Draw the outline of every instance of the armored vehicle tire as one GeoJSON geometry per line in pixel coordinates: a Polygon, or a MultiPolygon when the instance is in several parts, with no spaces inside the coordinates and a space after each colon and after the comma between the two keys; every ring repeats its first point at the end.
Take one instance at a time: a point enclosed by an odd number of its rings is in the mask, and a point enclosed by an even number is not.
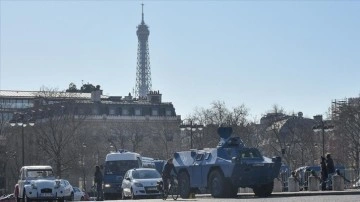
{"type": "Polygon", "coordinates": [[[267,184],[254,187],[253,189],[255,196],[262,197],[266,197],[270,196],[273,190],[274,183],[272,182],[267,184]]]}
{"type": "Polygon", "coordinates": [[[190,196],[190,182],[189,177],[187,173],[183,171],[184,172],[180,172],[178,176],[178,182],[179,182],[178,186],[179,186],[178,188],[180,196],[184,199],[188,199],[190,196]]]}
{"type": "Polygon", "coordinates": [[[227,187],[227,189],[226,187],[227,192],[225,197],[232,198],[233,198],[237,197],[238,191],[238,187],[234,187],[229,181],[227,184],[226,182],[227,187]]]}
{"type": "Polygon", "coordinates": [[[225,183],[225,179],[222,173],[218,170],[215,170],[211,172],[209,178],[209,186],[212,197],[217,198],[225,197],[226,195],[225,183]]]}

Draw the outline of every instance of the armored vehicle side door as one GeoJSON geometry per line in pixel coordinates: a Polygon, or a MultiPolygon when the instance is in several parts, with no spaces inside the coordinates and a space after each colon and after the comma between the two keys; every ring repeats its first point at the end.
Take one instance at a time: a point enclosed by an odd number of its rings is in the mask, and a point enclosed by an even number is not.
{"type": "Polygon", "coordinates": [[[190,166],[191,176],[192,176],[190,180],[191,182],[191,186],[194,187],[201,186],[203,181],[203,166],[204,154],[202,151],[201,153],[197,153],[194,158],[194,163],[190,166]]]}

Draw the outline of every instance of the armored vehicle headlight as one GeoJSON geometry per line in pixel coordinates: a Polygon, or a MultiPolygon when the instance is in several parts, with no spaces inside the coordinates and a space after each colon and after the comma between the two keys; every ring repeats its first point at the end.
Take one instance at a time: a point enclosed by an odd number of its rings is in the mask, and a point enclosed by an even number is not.
{"type": "Polygon", "coordinates": [[[109,184],[104,184],[104,187],[108,188],[112,186],[109,184]]]}

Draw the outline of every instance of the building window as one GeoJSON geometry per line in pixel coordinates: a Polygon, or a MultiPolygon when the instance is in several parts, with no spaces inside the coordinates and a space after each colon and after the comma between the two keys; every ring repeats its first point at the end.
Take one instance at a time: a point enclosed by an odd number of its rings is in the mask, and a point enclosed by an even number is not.
{"type": "Polygon", "coordinates": [[[129,110],[127,109],[123,109],[122,111],[122,115],[129,115],[129,110]]]}
{"type": "Polygon", "coordinates": [[[137,116],[141,116],[141,110],[139,109],[135,109],[135,115],[137,116]]]}
{"type": "Polygon", "coordinates": [[[171,116],[171,110],[166,110],[166,116],[171,116]]]}
{"type": "Polygon", "coordinates": [[[116,111],[115,108],[111,107],[109,109],[109,115],[116,115],[116,111]]]}
{"type": "Polygon", "coordinates": [[[158,109],[152,109],[152,116],[158,116],[158,109]]]}
{"type": "Polygon", "coordinates": [[[94,115],[98,115],[99,113],[97,108],[92,108],[92,114],[94,115]]]}

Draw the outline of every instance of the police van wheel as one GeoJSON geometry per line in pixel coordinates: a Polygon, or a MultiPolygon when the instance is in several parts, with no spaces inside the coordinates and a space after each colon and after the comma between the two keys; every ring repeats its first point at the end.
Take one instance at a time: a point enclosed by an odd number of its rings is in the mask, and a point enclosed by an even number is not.
{"type": "Polygon", "coordinates": [[[215,170],[211,172],[209,178],[209,183],[210,191],[211,195],[215,198],[218,198],[225,197],[225,180],[223,175],[220,171],[216,170],[215,170]]]}
{"type": "Polygon", "coordinates": [[[190,196],[190,182],[188,174],[186,172],[182,172],[178,174],[179,181],[178,179],[179,185],[179,193],[182,199],[188,199],[190,196]]]}

